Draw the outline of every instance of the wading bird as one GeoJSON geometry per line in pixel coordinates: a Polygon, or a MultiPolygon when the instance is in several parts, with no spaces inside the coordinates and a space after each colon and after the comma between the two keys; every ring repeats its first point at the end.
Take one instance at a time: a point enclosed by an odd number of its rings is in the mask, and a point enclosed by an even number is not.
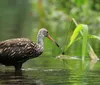
{"type": "Polygon", "coordinates": [[[35,43],[32,41],[26,38],[22,38],[10,39],[3,41],[0,42],[0,63],[6,66],[13,66],[15,67],[15,71],[21,70],[22,64],[28,60],[34,58],[35,58],[42,54],[44,49],[44,43],[43,41],[44,37],[47,37],[51,40],[59,47],[59,46],[53,38],[52,39],[47,30],[48,29],[43,28],[41,29],[40,29],[37,35],[37,43],[35,43]]]}

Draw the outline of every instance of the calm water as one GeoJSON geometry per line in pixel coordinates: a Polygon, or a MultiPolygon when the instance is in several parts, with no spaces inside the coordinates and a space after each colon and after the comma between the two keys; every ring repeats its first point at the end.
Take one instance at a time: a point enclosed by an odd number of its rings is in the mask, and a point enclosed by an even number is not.
{"type": "Polygon", "coordinates": [[[42,59],[37,58],[39,59],[34,59],[29,61],[24,64],[22,72],[16,73],[13,71],[13,67],[9,67],[5,68],[4,66],[0,66],[1,67],[0,70],[1,70],[0,73],[0,85],[100,85],[100,61],[90,61],[90,59],[86,60],[83,64],[82,61],[79,59],[69,59],[65,61],[67,62],[63,62],[60,60],[52,58],[50,58],[50,61],[46,61],[46,59],[42,62],[39,61],[42,59]],[[26,63],[30,63],[31,64],[34,60],[34,64],[29,66],[30,65],[26,63]],[[36,63],[39,62],[41,63],[36,63]],[[43,63],[44,61],[44,65],[43,63]],[[48,62],[48,66],[47,64],[48,62]],[[51,62],[53,63],[50,63],[51,62]],[[55,62],[57,63],[54,63],[55,62]],[[29,67],[31,68],[28,68],[29,67]]]}

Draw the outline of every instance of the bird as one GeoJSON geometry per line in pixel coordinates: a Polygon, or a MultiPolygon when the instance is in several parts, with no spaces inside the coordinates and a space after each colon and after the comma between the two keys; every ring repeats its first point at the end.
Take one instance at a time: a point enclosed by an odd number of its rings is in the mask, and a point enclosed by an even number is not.
{"type": "Polygon", "coordinates": [[[23,63],[25,63],[27,60],[38,57],[39,56],[43,53],[44,47],[44,37],[46,37],[50,39],[52,41],[59,47],[59,46],[56,41],[52,38],[48,32],[48,30],[44,28],[41,28],[38,32],[37,37],[37,41],[36,43],[31,40],[27,38],[14,38],[6,40],[0,42],[0,64],[2,64],[6,66],[14,66],[15,70],[16,71],[17,71],[21,70],[23,63]]]}

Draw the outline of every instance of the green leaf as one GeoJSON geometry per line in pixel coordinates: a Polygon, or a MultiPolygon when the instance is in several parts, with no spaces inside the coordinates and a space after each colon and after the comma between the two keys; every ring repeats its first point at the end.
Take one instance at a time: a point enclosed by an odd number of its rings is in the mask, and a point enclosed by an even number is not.
{"type": "Polygon", "coordinates": [[[75,29],[70,39],[70,41],[67,47],[68,48],[72,45],[79,33],[82,29],[82,24],[79,24],[75,29]]]}
{"type": "Polygon", "coordinates": [[[100,37],[99,37],[95,35],[88,35],[89,38],[92,38],[100,40],[100,37]]]}
{"type": "Polygon", "coordinates": [[[88,41],[87,43],[88,38],[94,38],[100,40],[100,37],[93,35],[89,35],[88,32],[88,26],[84,24],[79,24],[79,26],[74,18],[72,18],[72,20],[74,23],[76,27],[72,34],[72,36],[70,38],[69,42],[67,46],[64,47],[67,49],[64,49],[65,54],[66,52],[71,45],[75,42],[81,39],[82,39],[82,50],[81,48],[82,52],[82,59],[83,63],[84,61],[85,54],[86,52],[88,48],[88,52],[89,54],[91,59],[95,59],[98,60],[99,59],[96,55],[91,46],[89,43],[88,41]],[[77,37],[80,32],[81,36],[80,35],[77,39],[77,37]],[[86,48],[87,46],[87,49],[86,48]]]}
{"type": "Polygon", "coordinates": [[[88,35],[88,26],[83,24],[82,23],[83,33],[82,31],[83,36],[82,43],[82,60],[84,60],[84,55],[85,57],[87,43],[88,35]]]}

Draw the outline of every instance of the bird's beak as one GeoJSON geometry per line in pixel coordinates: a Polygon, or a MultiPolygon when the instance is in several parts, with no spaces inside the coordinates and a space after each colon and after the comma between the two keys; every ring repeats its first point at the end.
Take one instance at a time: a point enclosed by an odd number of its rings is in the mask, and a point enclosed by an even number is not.
{"type": "Polygon", "coordinates": [[[47,37],[57,45],[57,47],[59,47],[58,43],[49,35],[47,37]]]}

